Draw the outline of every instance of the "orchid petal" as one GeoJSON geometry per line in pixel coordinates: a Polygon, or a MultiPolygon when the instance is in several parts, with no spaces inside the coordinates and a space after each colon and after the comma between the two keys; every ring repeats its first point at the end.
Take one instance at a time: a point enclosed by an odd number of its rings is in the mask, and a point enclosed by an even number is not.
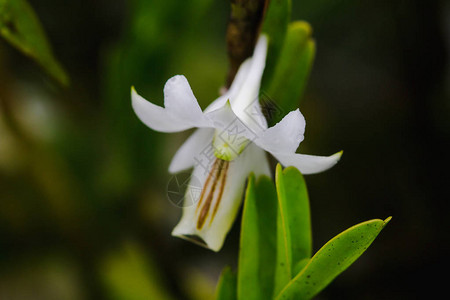
{"type": "MultiPolygon", "coordinates": [[[[209,113],[214,111],[219,110],[225,106],[227,101],[230,101],[231,108],[236,116],[250,129],[254,132],[258,132],[267,128],[267,122],[264,115],[262,114],[258,96],[259,92],[260,84],[264,69],[267,51],[267,37],[262,35],[256,44],[253,56],[242,63],[237,73],[229,90],[223,95],[218,98],[205,109],[205,113],[209,113]]],[[[226,123],[232,122],[233,115],[226,123]]]]}
{"type": "Polygon", "coordinates": [[[250,69],[241,77],[236,77],[236,89],[232,91],[230,101],[232,109],[239,118],[243,122],[254,131],[256,131],[267,128],[267,122],[261,111],[259,100],[259,91],[262,77],[265,66],[268,42],[266,35],[261,35],[258,40],[252,57],[248,67],[244,65],[244,67],[250,69]]]}
{"type": "Polygon", "coordinates": [[[254,142],[259,146],[269,152],[284,153],[294,153],[302,140],[303,142],[305,127],[305,120],[298,108],[297,110],[293,111],[288,114],[279,122],[274,126],[266,130],[261,134],[258,137],[254,142]]]}
{"type": "Polygon", "coordinates": [[[163,108],[152,103],[146,100],[137,93],[133,87],[131,92],[132,96],[132,106],[136,114],[143,123],[152,129],[156,131],[165,132],[175,132],[185,130],[189,128],[184,122],[175,118],[171,115],[163,108]]]}
{"type": "Polygon", "coordinates": [[[186,130],[195,127],[210,127],[211,123],[204,115],[194,96],[190,87],[185,77],[180,74],[169,79],[166,84],[164,90],[165,102],[165,108],[156,105],[146,100],[141,96],[132,87],[132,105],[135,112],[142,122],[154,130],[162,132],[174,132],[186,130]]]}
{"type": "Polygon", "coordinates": [[[202,152],[205,149],[212,143],[212,139],[214,134],[214,129],[210,128],[200,128],[195,131],[184,143],[179,149],[174,156],[169,167],[169,172],[173,174],[190,168],[194,166],[196,159],[202,152]]]}
{"type": "Polygon", "coordinates": [[[206,113],[222,108],[230,98],[231,99],[235,98],[237,94],[242,87],[249,71],[251,66],[251,57],[243,62],[239,68],[231,86],[226,93],[221,96],[212,102],[204,111],[206,113]]]}
{"type": "Polygon", "coordinates": [[[183,119],[193,125],[192,127],[208,127],[208,122],[204,116],[202,110],[195,97],[185,76],[181,75],[176,75],[167,81],[164,87],[164,103],[166,110],[170,111],[173,116],[180,119],[183,119]]]}
{"type": "Polygon", "coordinates": [[[253,55],[251,59],[251,65],[243,84],[239,92],[235,98],[231,100],[233,110],[238,111],[244,111],[252,102],[256,101],[259,94],[259,90],[263,73],[265,66],[268,43],[267,37],[265,35],[261,35],[259,38],[255,47],[253,55]]]}
{"type": "Polygon", "coordinates": [[[242,201],[242,197],[246,178],[252,171],[257,176],[270,173],[268,163],[264,152],[253,144],[246,148],[242,153],[235,161],[229,162],[222,161],[222,164],[228,164],[219,176],[213,167],[206,169],[199,165],[194,168],[193,174],[184,199],[185,203],[181,220],[171,234],[194,242],[210,249],[216,252],[220,250],[224,242],[225,238],[235,219],[242,201]],[[207,212],[206,216],[202,214],[204,217],[203,224],[199,227],[199,217],[206,206],[207,212]],[[216,181],[215,189],[211,189],[212,181],[216,181]],[[201,182],[201,187],[195,184],[195,182],[201,182]],[[213,195],[208,202],[208,194],[213,195]],[[205,203],[209,203],[207,207],[205,203]]]}
{"type": "Polygon", "coordinates": [[[300,154],[295,153],[291,154],[278,153],[270,152],[284,167],[292,166],[296,167],[301,173],[306,174],[312,174],[321,172],[326,170],[334,166],[340,159],[342,155],[342,151],[339,152],[327,157],[325,156],[319,156],[300,154]]]}

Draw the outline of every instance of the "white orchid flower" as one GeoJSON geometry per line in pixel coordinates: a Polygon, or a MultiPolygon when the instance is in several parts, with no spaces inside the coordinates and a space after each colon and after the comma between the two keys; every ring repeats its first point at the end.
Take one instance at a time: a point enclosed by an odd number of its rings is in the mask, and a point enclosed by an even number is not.
{"type": "Polygon", "coordinates": [[[266,120],[262,113],[258,99],[261,80],[265,65],[267,46],[267,38],[262,34],[256,45],[253,56],[242,63],[231,86],[227,92],[202,111],[185,77],[181,75],[174,76],[167,81],[164,88],[164,107],[157,106],[141,97],[132,87],[132,105],[135,112],[142,122],[154,130],[164,132],[175,132],[194,128],[198,128],[187,140],[176,153],[169,167],[169,173],[176,173],[194,167],[190,184],[187,189],[184,201],[182,218],[171,234],[190,240],[215,251],[220,250],[239,210],[246,179],[252,171],[257,176],[264,174],[270,176],[270,170],[265,151],[270,152],[283,166],[295,166],[305,175],[323,171],[337,164],[342,152],[327,157],[297,154],[296,150],[304,137],[305,119],[298,109],[289,113],[275,126],[268,128],[266,120]]]}

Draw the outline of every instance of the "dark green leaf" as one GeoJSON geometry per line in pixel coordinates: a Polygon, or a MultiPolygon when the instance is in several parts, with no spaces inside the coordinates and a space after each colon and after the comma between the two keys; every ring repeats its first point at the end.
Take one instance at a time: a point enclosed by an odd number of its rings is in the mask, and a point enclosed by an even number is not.
{"type": "Polygon", "coordinates": [[[293,270],[300,261],[310,258],[312,249],[312,243],[310,217],[309,200],[305,183],[302,175],[296,168],[288,167],[283,171],[280,164],[276,169],[276,181],[278,200],[278,229],[277,233],[278,239],[277,250],[277,276],[281,276],[276,279],[276,293],[280,291],[283,287],[293,276],[293,270]]]}
{"type": "Polygon", "coordinates": [[[227,267],[222,271],[222,273],[218,283],[216,291],[216,300],[236,300],[237,298],[236,285],[236,276],[231,270],[231,268],[227,267]]]}
{"type": "Polygon", "coordinates": [[[254,176],[250,176],[244,204],[241,231],[241,238],[239,258],[238,279],[238,299],[244,300],[261,299],[273,293],[273,283],[275,264],[274,258],[276,255],[276,224],[277,208],[276,191],[273,182],[269,177],[263,176],[259,177],[255,184],[254,176]]]}
{"type": "Polygon", "coordinates": [[[60,64],[55,58],[44,31],[37,17],[32,8],[26,0],[0,0],[0,35],[8,41],[12,45],[26,55],[30,57],[34,60],[62,85],[67,86],[69,83],[69,79],[66,73],[60,64]]]}
{"type": "Polygon", "coordinates": [[[264,75],[262,85],[264,91],[267,83],[271,80],[277,63],[279,59],[280,52],[284,42],[288,25],[290,21],[291,9],[291,0],[271,0],[269,3],[262,27],[262,33],[267,34],[269,38],[269,46],[264,75]]]}
{"type": "Polygon", "coordinates": [[[375,219],[358,224],[346,230],[335,237],[323,246],[295,278],[291,280],[281,292],[276,299],[299,299],[303,300],[312,298],[324,288],[337,276],[346,269],[367,249],[391,218],[390,217],[385,220],[375,219]]]}
{"type": "MultiPolygon", "coordinates": [[[[298,108],[299,102],[304,91],[307,82],[314,58],[315,52],[315,43],[311,37],[312,29],[308,23],[301,21],[297,21],[290,24],[289,25],[286,37],[282,48],[281,53],[272,78],[266,91],[269,97],[274,100],[281,109],[287,112],[298,108]]],[[[285,114],[281,114],[269,122],[273,124],[279,121],[285,114]]]]}

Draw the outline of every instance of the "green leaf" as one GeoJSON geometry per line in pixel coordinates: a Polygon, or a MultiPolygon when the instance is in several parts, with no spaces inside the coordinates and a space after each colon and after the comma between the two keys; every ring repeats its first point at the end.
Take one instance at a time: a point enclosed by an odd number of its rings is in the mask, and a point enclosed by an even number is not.
{"type": "Polygon", "coordinates": [[[269,46],[262,86],[265,90],[266,83],[270,82],[282,48],[285,38],[289,22],[290,22],[291,8],[291,0],[273,0],[269,2],[268,7],[265,15],[262,27],[262,32],[269,36],[269,46]]]}
{"type": "Polygon", "coordinates": [[[296,263],[296,265],[295,265],[293,270],[293,274],[297,274],[300,273],[301,270],[308,264],[310,260],[309,258],[304,258],[306,259],[303,259],[296,263]]]}
{"type": "MultiPolygon", "coordinates": [[[[268,96],[275,101],[280,108],[286,111],[295,110],[298,106],[306,85],[315,55],[315,43],[311,37],[312,33],[312,28],[307,22],[301,21],[297,21],[289,24],[287,34],[281,51],[280,58],[275,69],[272,79],[268,85],[267,92],[268,96]]],[[[279,121],[285,114],[278,114],[274,119],[269,121],[273,124],[279,121]]]]}
{"type": "Polygon", "coordinates": [[[309,259],[312,251],[312,241],[309,202],[306,185],[302,175],[295,167],[288,167],[283,171],[281,165],[278,164],[276,170],[276,183],[278,198],[278,215],[277,248],[276,282],[275,295],[290,281],[293,276],[293,271],[299,262],[305,259],[309,259]]]}
{"type": "Polygon", "coordinates": [[[367,249],[391,218],[390,217],[385,220],[376,219],[367,221],[356,225],[344,231],[325,244],[314,256],[306,266],[285,287],[281,292],[276,299],[299,299],[303,300],[312,298],[324,288],[337,276],[346,269],[367,249]]]}
{"type": "Polygon", "coordinates": [[[222,271],[222,273],[218,283],[216,291],[216,300],[237,300],[236,283],[237,279],[235,274],[231,271],[231,268],[227,267],[222,271]]]}
{"type": "Polygon", "coordinates": [[[59,62],[55,58],[47,38],[38,18],[31,7],[26,0],[0,0],[0,34],[3,38],[20,51],[34,60],[55,79],[64,86],[69,85],[69,78],[59,62]]]}
{"type": "Polygon", "coordinates": [[[238,268],[238,299],[245,300],[258,299],[263,299],[268,295],[273,295],[273,282],[275,266],[276,244],[277,197],[275,187],[271,179],[266,176],[260,176],[256,182],[253,175],[249,178],[244,205],[241,229],[241,237],[238,268]]]}

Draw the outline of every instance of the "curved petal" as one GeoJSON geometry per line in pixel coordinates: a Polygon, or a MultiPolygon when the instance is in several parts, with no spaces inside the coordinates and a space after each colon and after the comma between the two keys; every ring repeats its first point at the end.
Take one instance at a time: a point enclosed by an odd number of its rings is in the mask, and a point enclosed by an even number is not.
{"type": "Polygon", "coordinates": [[[267,129],[267,122],[261,110],[259,102],[259,91],[261,79],[264,72],[267,49],[267,36],[261,35],[255,47],[253,56],[242,63],[229,90],[223,95],[218,98],[204,110],[206,114],[220,109],[225,106],[227,101],[230,101],[231,108],[236,116],[250,129],[254,132],[258,132],[267,129]]]}
{"type": "Polygon", "coordinates": [[[243,111],[253,102],[258,100],[260,85],[263,73],[265,66],[268,43],[267,37],[264,35],[260,35],[260,36],[255,47],[253,55],[251,59],[251,65],[246,77],[242,79],[244,81],[239,91],[234,99],[231,99],[232,108],[237,112],[239,111],[243,111]]]}
{"type": "Polygon", "coordinates": [[[167,132],[173,132],[182,131],[194,127],[212,127],[211,123],[204,115],[193,94],[185,77],[178,75],[169,79],[164,88],[165,102],[165,108],[156,105],[146,100],[136,92],[134,88],[131,89],[132,106],[136,114],[144,124],[156,131],[167,132]]]}
{"type": "Polygon", "coordinates": [[[282,120],[272,127],[267,129],[254,140],[257,145],[269,152],[280,153],[295,153],[296,150],[301,142],[304,138],[305,124],[306,126],[305,120],[299,109],[289,112],[282,120]]]}
{"type": "Polygon", "coordinates": [[[269,166],[264,151],[263,151],[251,143],[236,160],[229,162],[218,160],[208,169],[198,166],[195,167],[184,201],[183,216],[171,234],[194,242],[214,251],[219,251],[224,243],[225,238],[231,227],[237,215],[242,199],[246,179],[251,172],[254,172],[256,176],[263,174],[269,174],[269,166]]]}
{"type": "Polygon", "coordinates": [[[211,103],[203,112],[206,113],[222,108],[228,100],[234,98],[237,94],[241,88],[251,66],[251,57],[242,63],[235,77],[231,86],[226,93],[221,96],[211,103]]]}
{"type": "Polygon", "coordinates": [[[319,156],[299,154],[291,154],[271,153],[284,167],[292,166],[296,167],[302,174],[312,174],[321,172],[326,170],[332,167],[339,161],[341,157],[343,152],[341,151],[339,152],[327,157],[323,156],[319,156]]]}
{"type": "Polygon", "coordinates": [[[254,131],[263,130],[267,128],[267,122],[261,111],[259,100],[259,91],[262,77],[265,66],[268,42],[266,35],[261,35],[258,40],[252,57],[245,75],[245,76],[235,78],[237,88],[233,92],[230,96],[230,101],[232,109],[239,118],[250,128],[254,131]]]}
{"type": "Polygon", "coordinates": [[[173,132],[182,131],[187,129],[192,126],[187,125],[181,120],[175,118],[170,114],[163,108],[152,103],[146,100],[137,93],[133,87],[131,91],[132,101],[132,106],[136,114],[143,123],[152,129],[157,131],[166,132],[173,132]]]}
{"type": "Polygon", "coordinates": [[[193,125],[192,127],[206,127],[210,124],[203,115],[203,113],[195,97],[185,76],[181,75],[176,75],[169,79],[164,86],[164,102],[165,108],[173,117],[184,120],[185,123],[189,123],[193,125]]]}
{"type": "Polygon", "coordinates": [[[174,156],[169,167],[169,172],[173,174],[187,169],[193,167],[196,161],[204,150],[212,143],[212,139],[214,134],[214,129],[210,128],[199,128],[187,139],[174,156]]]}

